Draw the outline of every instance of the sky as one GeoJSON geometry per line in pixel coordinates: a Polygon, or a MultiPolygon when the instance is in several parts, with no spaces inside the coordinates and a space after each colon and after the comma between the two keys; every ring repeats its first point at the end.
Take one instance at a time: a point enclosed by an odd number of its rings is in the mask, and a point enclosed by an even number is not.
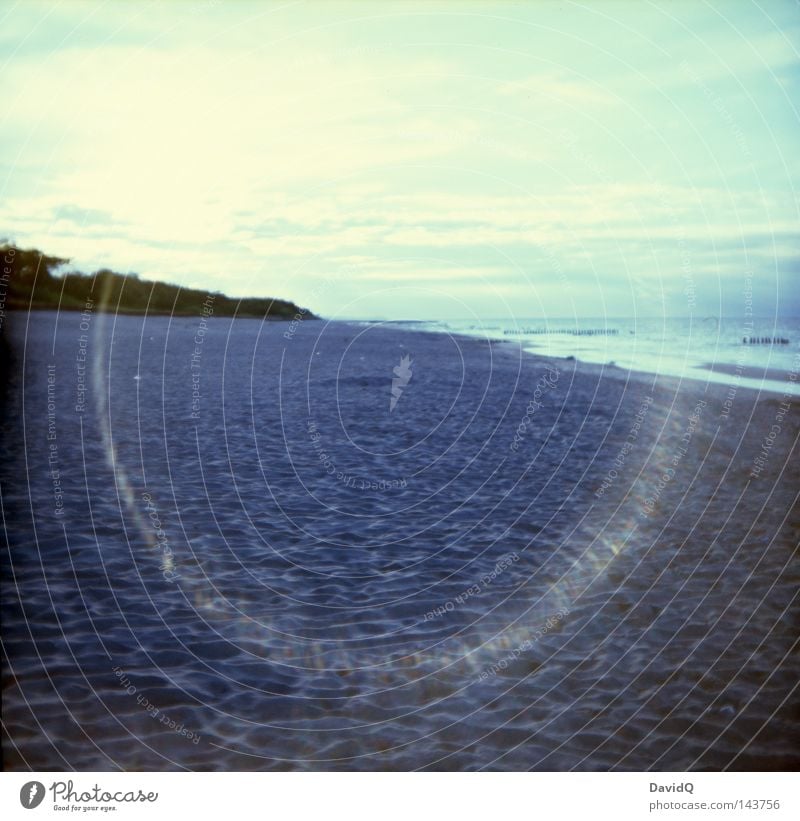
{"type": "Polygon", "coordinates": [[[404,318],[740,315],[752,283],[754,314],[800,316],[800,199],[800,6],[795,2],[424,2],[52,2],[0,2],[0,87],[4,99],[0,131],[0,237],[70,259],[74,268],[90,272],[102,267],[231,295],[286,297],[326,317],[404,318]]]}

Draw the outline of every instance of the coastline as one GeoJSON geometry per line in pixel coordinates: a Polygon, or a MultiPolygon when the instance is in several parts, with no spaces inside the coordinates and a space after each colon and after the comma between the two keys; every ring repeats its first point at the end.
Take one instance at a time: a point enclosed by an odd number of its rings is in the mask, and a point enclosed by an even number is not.
{"type": "MultiPolygon", "coordinates": [[[[797,372],[774,369],[763,371],[756,368],[737,367],[733,365],[707,363],[703,369],[731,377],[730,381],[709,381],[699,374],[679,376],[637,369],[627,369],[613,363],[607,364],[587,362],[577,358],[561,357],[544,355],[513,340],[484,338],[452,333],[451,337],[468,342],[487,342],[496,350],[517,357],[522,353],[535,359],[550,363],[555,366],[572,368],[577,373],[627,382],[639,382],[649,385],[657,383],[673,391],[682,389],[721,392],[740,391],[754,400],[787,396],[787,392],[777,386],[782,383],[788,387],[797,387],[793,395],[797,400],[800,389],[797,372]],[[763,378],[772,384],[756,385],[763,378]]],[[[420,329],[408,332],[439,335],[435,332],[420,329]]]]}
{"type": "Polygon", "coordinates": [[[729,376],[738,376],[745,379],[762,380],[766,380],[772,382],[779,382],[792,381],[792,374],[797,379],[797,373],[795,372],[772,368],[760,368],[753,366],[739,366],[726,363],[705,363],[702,368],[712,372],[720,373],[729,376]]]}
{"type": "MultiPolygon", "coordinates": [[[[125,316],[162,317],[198,317],[198,310],[170,310],[158,309],[144,310],[125,308],[115,308],[105,305],[95,305],[92,310],[96,313],[125,316]]],[[[59,306],[43,303],[24,305],[7,304],[5,310],[14,313],[24,313],[28,311],[62,313],[79,313],[85,310],[85,306],[72,304],[59,306]]],[[[258,313],[225,313],[216,311],[215,316],[239,319],[257,319],[269,322],[297,322],[297,315],[264,316],[258,313]]],[[[304,321],[322,321],[320,317],[307,312],[301,316],[304,321]]]]}
{"type": "MultiPolygon", "coordinates": [[[[567,332],[553,331],[548,335],[550,341],[542,343],[532,329],[527,339],[509,333],[502,320],[487,320],[485,325],[467,325],[461,321],[404,323],[407,329],[506,343],[535,355],[568,361],[573,357],[584,363],[606,368],[611,372],[616,368],[631,374],[644,373],[727,386],[734,380],[737,388],[800,396],[800,385],[796,378],[800,370],[800,351],[795,343],[778,346],[742,346],[735,320],[727,318],[710,330],[710,326],[693,324],[691,318],[669,318],[664,326],[652,318],[631,318],[617,317],[606,320],[613,326],[607,333],[586,327],[567,332]],[[675,335],[674,347],[669,341],[675,335]]],[[[780,332],[794,339],[797,319],[786,318],[780,332]]],[[[583,326],[602,325],[603,318],[584,320],[583,326]]],[[[767,327],[771,320],[758,319],[759,327],[767,327]]]]}

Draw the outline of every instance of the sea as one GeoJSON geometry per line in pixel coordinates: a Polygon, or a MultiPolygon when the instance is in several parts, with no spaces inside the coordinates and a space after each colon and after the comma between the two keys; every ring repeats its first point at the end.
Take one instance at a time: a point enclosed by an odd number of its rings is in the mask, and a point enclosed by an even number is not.
{"type": "Polygon", "coordinates": [[[412,320],[398,322],[405,327],[442,333],[516,342],[527,352],[563,359],[571,357],[578,361],[633,371],[722,384],[734,382],[738,386],[791,395],[800,395],[800,317],[765,318],[712,318],[629,317],[555,318],[456,319],[421,322],[412,320]]]}

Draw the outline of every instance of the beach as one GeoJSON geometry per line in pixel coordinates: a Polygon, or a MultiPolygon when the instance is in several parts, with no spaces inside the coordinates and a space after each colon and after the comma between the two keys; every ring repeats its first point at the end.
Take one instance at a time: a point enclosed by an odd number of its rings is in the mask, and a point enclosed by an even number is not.
{"type": "Polygon", "coordinates": [[[12,312],[6,330],[13,357],[3,425],[7,454],[0,471],[7,544],[2,563],[4,768],[8,769],[147,770],[796,770],[800,756],[797,544],[800,536],[797,367],[770,374],[785,390],[758,393],[729,368],[727,384],[667,377],[526,352],[518,343],[407,329],[394,324],[305,321],[282,323],[214,316],[156,317],[12,312]]]}

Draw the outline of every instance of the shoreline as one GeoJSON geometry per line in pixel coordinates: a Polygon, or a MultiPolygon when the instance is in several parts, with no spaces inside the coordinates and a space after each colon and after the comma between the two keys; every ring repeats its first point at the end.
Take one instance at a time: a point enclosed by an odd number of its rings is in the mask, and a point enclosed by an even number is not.
{"type": "MultiPolygon", "coordinates": [[[[706,363],[692,367],[697,375],[691,373],[681,376],[631,368],[627,369],[613,363],[601,363],[589,362],[573,357],[548,356],[513,339],[473,336],[461,333],[433,331],[423,327],[409,327],[406,320],[399,321],[376,321],[371,325],[414,335],[428,335],[435,338],[448,337],[466,342],[491,345],[495,349],[517,357],[520,353],[562,368],[570,364],[575,372],[622,381],[671,386],[676,390],[683,386],[702,386],[704,392],[713,391],[746,392],[765,399],[800,397],[800,381],[790,378],[794,372],[780,369],[761,369],[751,366],[742,366],[726,363],[706,363]],[[702,372],[731,377],[728,381],[703,379],[702,372]],[[795,390],[781,390],[777,382],[795,390]],[[777,384],[763,385],[764,379],[777,384]]],[[[271,316],[243,313],[232,314],[215,312],[213,316],[238,320],[255,320],[268,323],[303,323],[310,321],[337,324],[363,329],[368,320],[330,319],[316,315],[271,316]]],[[[191,318],[199,315],[194,311],[173,311],[159,310],[143,311],[128,309],[110,310],[104,306],[95,306],[94,311],[100,314],[126,316],[191,318]]],[[[50,305],[39,304],[28,307],[8,304],[5,309],[9,315],[31,311],[41,313],[82,312],[85,306],[63,306],[57,309],[50,305]]]]}
{"type": "MultiPolygon", "coordinates": [[[[682,367],[666,366],[664,370],[656,371],[649,368],[653,363],[645,362],[640,364],[628,361],[623,365],[616,363],[611,353],[607,360],[597,356],[597,351],[591,352],[588,359],[583,359],[581,351],[552,353],[544,353],[542,346],[532,341],[486,332],[481,335],[465,333],[463,329],[451,329],[444,323],[427,323],[403,320],[396,323],[381,321],[375,324],[390,327],[394,325],[415,333],[429,333],[463,339],[472,339],[497,345],[504,344],[541,358],[559,362],[578,361],[582,366],[599,369],[613,376],[617,370],[631,379],[654,377],[686,383],[695,382],[705,385],[716,385],[726,389],[748,390],[780,396],[789,395],[800,398],[800,383],[797,379],[800,368],[800,353],[794,351],[794,359],[790,362],[784,354],[781,368],[741,364],[739,360],[716,363],[701,360],[699,356],[695,362],[683,361],[682,367]]],[[[363,327],[365,321],[348,320],[363,327]]],[[[729,360],[736,354],[728,351],[729,360]]]]}
{"type": "MultiPolygon", "coordinates": [[[[703,391],[746,392],[755,400],[783,398],[789,395],[797,399],[800,394],[800,383],[790,379],[792,372],[772,369],[770,373],[783,375],[787,384],[795,386],[796,392],[791,394],[772,386],[760,386],[743,383],[743,380],[753,382],[759,379],[737,371],[737,366],[720,363],[715,366],[711,364],[702,367],[698,366],[697,370],[707,369],[731,377],[731,381],[709,381],[701,376],[662,374],[650,371],[624,368],[618,365],[588,362],[575,357],[559,357],[545,355],[514,340],[479,337],[449,332],[445,334],[425,329],[403,328],[407,332],[415,334],[427,334],[435,337],[448,336],[459,340],[491,345],[493,349],[503,351],[506,355],[517,356],[521,353],[533,358],[562,368],[568,365],[574,366],[574,372],[625,382],[635,382],[653,385],[658,384],[678,390],[684,387],[689,390],[702,387],[703,391]]],[[[777,382],[784,380],[772,379],[777,382]]]]}
{"type": "MultiPolygon", "coordinates": [[[[94,313],[99,313],[124,316],[139,316],[146,317],[157,316],[186,318],[197,317],[198,311],[139,310],[122,308],[113,310],[103,305],[97,305],[92,308],[94,313]]],[[[12,305],[6,305],[5,311],[22,313],[29,312],[50,312],[58,314],[64,312],[81,312],[85,310],[85,305],[66,305],[54,307],[48,304],[34,304],[30,306],[12,305]]],[[[296,315],[288,316],[265,316],[261,314],[239,313],[223,313],[215,311],[213,316],[237,319],[254,319],[269,322],[293,322],[298,321],[296,315]]],[[[320,321],[324,319],[316,315],[302,316],[302,321],[320,321]]]]}
{"type": "Polygon", "coordinates": [[[794,372],[795,380],[797,376],[797,372],[787,371],[782,369],[772,368],[767,368],[761,369],[755,366],[743,366],[726,363],[706,363],[696,367],[699,369],[704,369],[712,372],[719,373],[729,376],[738,376],[744,379],[759,379],[776,382],[788,381],[792,381],[791,376],[794,372]]]}

